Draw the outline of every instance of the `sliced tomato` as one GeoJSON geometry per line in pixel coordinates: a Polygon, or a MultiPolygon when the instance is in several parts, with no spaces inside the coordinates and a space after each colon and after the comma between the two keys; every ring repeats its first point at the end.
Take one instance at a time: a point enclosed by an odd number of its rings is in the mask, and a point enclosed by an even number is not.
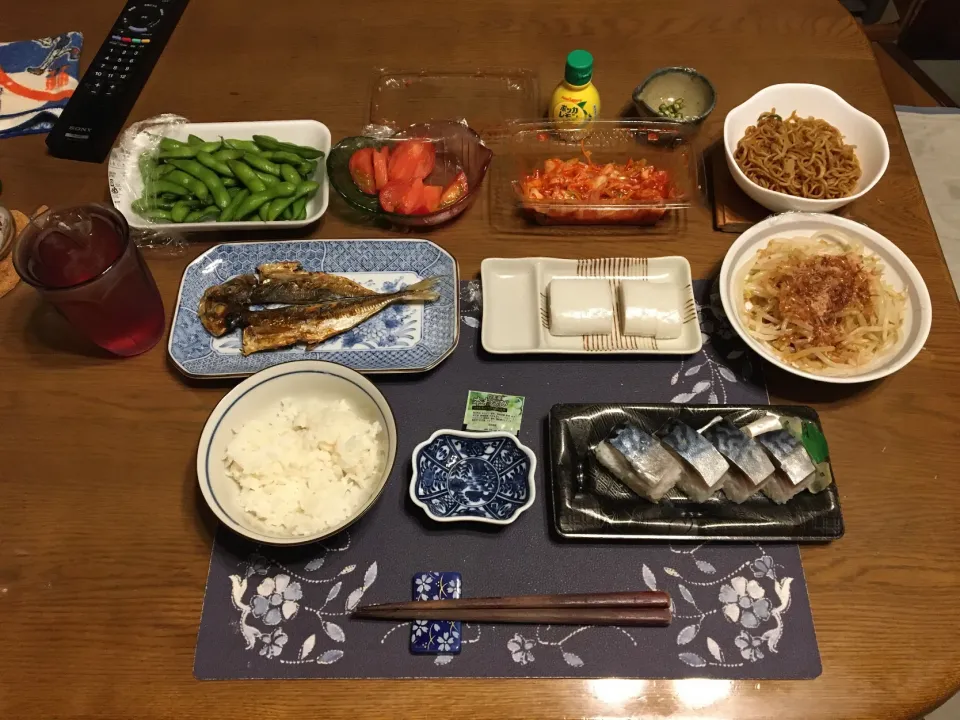
{"type": "Polygon", "coordinates": [[[443,191],[440,200],[440,208],[445,207],[456,202],[466,195],[468,188],[467,180],[464,172],[460,171],[453,180],[443,191]]]}
{"type": "Polygon", "coordinates": [[[375,153],[374,148],[364,148],[354,152],[349,161],[348,165],[349,171],[353,180],[356,185],[364,194],[376,195],[376,186],[374,176],[373,157],[375,153]]]}
{"type": "Polygon", "coordinates": [[[415,177],[417,168],[417,156],[411,147],[412,141],[404,141],[394,146],[389,158],[388,171],[390,180],[409,181],[415,177]]]}
{"type": "Polygon", "coordinates": [[[402,197],[398,211],[404,214],[414,214],[420,207],[423,203],[423,197],[424,185],[422,179],[416,177],[409,185],[408,189],[402,197]]]}
{"type": "Polygon", "coordinates": [[[409,180],[426,177],[434,170],[436,150],[432,142],[428,140],[418,139],[411,139],[397,144],[391,154],[389,164],[389,176],[391,180],[409,180]]]}
{"type": "Polygon", "coordinates": [[[424,185],[421,179],[416,178],[412,180],[407,181],[399,180],[390,180],[379,194],[381,208],[387,211],[403,214],[415,214],[423,204],[424,185]]]}
{"type": "Polygon", "coordinates": [[[436,211],[440,206],[440,202],[443,191],[442,186],[432,185],[425,185],[423,191],[423,201],[421,208],[424,214],[436,211]]]}
{"type": "Polygon", "coordinates": [[[424,179],[430,175],[433,171],[435,166],[436,150],[434,144],[428,140],[424,140],[419,143],[420,147],[411,151],[417,156],[417,165],[415,173],[415,177],[424,179]]]}
{"type": "Polygon", "coordinates": [[[380,205],[386,212],[399,212],[398,208],[404,195],[412,184],[408,181],[396,180],[390,180],[379,193],[379,199],[380,205]]]}
{"type": "MultiPolygon", "coordinates": [[[[372,160],[376,191],[382,190],[388,181],[388,156],[380,151],[375,151],[372,156],[372,160]]],[[[382,149],[386,150],[386,146],[382,149]]]]}

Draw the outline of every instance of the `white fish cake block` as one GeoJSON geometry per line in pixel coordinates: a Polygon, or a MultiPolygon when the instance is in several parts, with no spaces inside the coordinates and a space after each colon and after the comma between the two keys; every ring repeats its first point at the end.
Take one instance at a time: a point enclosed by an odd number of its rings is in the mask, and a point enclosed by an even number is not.
{"type": "Polygon", "coordinates": [[[554,336],[612,335],[614,327],[613,300],[609,281],[604,279],[582,278],[558,278],[551,281],[548,287],[549,331],[554,336]]]}
{"type": "Polygon", "coordinates": [[[625,279],[620,283],[620,297],[623,316],[622,328],[625,335],[635,335],[666,340],[679,338],[682,330],[678,292],[673,286],[639,279],[625,279]]]}

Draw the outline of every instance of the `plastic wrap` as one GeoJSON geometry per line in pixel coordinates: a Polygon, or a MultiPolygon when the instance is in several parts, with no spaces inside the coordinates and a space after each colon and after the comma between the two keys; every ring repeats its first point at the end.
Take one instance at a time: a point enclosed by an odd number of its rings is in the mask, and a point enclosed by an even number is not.
{"type": "MultiPolygon", "coordinates": [[[[115,207],[120,207],[120,197],[125,196],[139,196],[141,191],[138,166],[140,157],[145,153],[157,152],[160,140],[166,133],[166,128],[190,122],[187,118],[173,114],[162,114],[131,125],[121,134],[110,153],[108,164],[108,179],[111,198],[115,207]]],[[[159,230],[130,228],[131,234],[138,246],[142,248],[162,248],[175,253],[181,253],[186,245],[183,233],[167,229],[159,230]]]]}

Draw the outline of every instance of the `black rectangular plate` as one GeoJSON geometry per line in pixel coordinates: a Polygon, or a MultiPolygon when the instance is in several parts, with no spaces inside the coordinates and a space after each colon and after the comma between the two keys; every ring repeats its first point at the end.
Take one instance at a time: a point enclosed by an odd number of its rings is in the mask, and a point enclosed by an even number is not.
{"type": "Polygon", "coordinates": [[[722,415],[741,427],[768,411],[812,421],[823,431],[817,412],[806,406],[784,406],[581,404],[557,404],[551,409],[549,419],[550,482],[554,530],[563,538],[603,540],[701,540],[822,542],[840,538],[845,533],[836,482],[820,493],[800,492],[786,504],[778,505],[759,493],[738,505],[719,493],[703,503],[695,503],[674,489],[658,503],[652,503],[634,494],[596,461],[591,449],[608,435],[617,423],[630,418],[651,433],[672,417],[699,429],[715,416],[722,415]]]}

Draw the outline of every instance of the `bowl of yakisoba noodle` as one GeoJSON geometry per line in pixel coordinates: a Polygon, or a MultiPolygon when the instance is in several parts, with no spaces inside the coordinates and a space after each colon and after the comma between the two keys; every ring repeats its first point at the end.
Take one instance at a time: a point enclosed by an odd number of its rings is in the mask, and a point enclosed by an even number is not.
{"type": "Polygon", "coordinates": [[[889,162],[889,146],[884,131],[877,121],[856,109],[833,91],[817,85],[793,83],[769,86],[729,112],[724,120],[724,147],[728,166],[737,185],[753,200],[775,212],[791,211],[830,212],[866,194],[880,180],[889,162]]]}
{"type": "Polygon", "coordinates": [[[818,213],[786,213],[768,218],[742,234],[725,255],[718,284],[723,308],[737,334],[765,360],[797,376],[830,383],[860,383],[882,378],[906,366],[922,350],[930,331],[932,316],[930,296],[920,273],[907,256],[888,239],[864,225],[834,215],[818,213]]]}

